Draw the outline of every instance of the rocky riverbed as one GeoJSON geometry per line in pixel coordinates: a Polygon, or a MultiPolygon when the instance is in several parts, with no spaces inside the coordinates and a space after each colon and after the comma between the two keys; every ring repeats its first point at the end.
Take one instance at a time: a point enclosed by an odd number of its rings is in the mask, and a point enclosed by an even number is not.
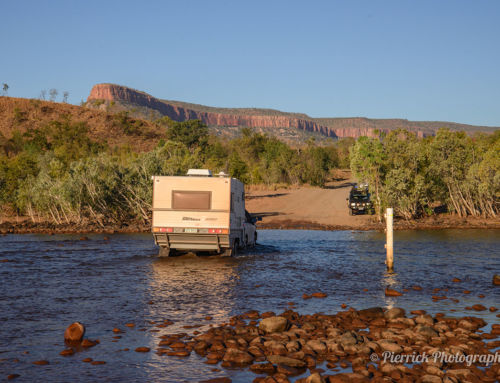
{"type": "MultiPolygon", "coordinates": [[[[274,312],[261,313],[252,311],[231,318],[230,322],[214,327],[203,333],[195,331],[193,335],[183,333],[160,336],[156,350],[157,355],[175,358],[187,357],[193,352],[205,357],[205,363],[223,368],[247,368],[256,375],[252,382],[280,383],[291,382],[294,376],[303,375],[305,371],[309,376],[295,380],[301,383],[387,381],[414,382],[494,382],[500,379],[500,352],[495,355],[494,350],[500,348],[500,325],[494,323],[488,333],[482,330],[486,325],[483,319],[469,316],[457,318],[448,317],[443,314],[429,315],[423,310],[412,311],[408,316],[403,308],[384,309],[379,307],[357,310],[351,309],[332,315],[317,314],[302,315],[290,309],[277,316],[274,312]]],[[[206,381],[215,382],[230,382],[228,377],[206,381]]]]}

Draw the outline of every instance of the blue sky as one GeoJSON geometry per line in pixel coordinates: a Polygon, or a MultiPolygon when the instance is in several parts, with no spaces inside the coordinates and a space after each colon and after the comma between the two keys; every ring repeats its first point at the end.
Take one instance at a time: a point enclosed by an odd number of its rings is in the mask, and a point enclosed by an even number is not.
{"type": "Polygon", "coordinates": [[[0,82],[9,84],[9,96],[36,98],[42,89],[57,88],[60,94],[69,91],[69,102],[77,104],[87,97],[92,85],[103,82],[117,83],[148,92],[157,97],[223,107],[261,107],[305,113],[313,117],[337,117],[406,118],[412,120],[441,120],[500,127],[500,1],[420,0],[368,1],[189,1],[5,1],[0,2],[0,82]]]}

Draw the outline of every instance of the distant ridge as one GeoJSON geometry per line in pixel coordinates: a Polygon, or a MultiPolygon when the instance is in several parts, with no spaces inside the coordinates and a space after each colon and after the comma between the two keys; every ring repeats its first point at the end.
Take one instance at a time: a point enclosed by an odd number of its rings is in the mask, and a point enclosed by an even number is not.
{"type": "Polygon", "coordinates": [[[420,137],[434,135],[439,128],[447,128],[458,131],[464,131],[470,134],[478,131],[487,132],[494,132],[498,127],[475,126],[450,122],[428,121],[410,121],[403,119],[371,119],[362,117],[340,118],[312,118],[304,114],[283,112],[271,109],[247,108],[218,108],[184,102],[158,99],[146,93],[123,86],[103,83],[93,87],[87,100],[87,106],[108,107],[111,103],[120,105],[125,109],[139,108],[144,118],[157,118],[161,116],[167,116],[176,121],[183,121],[191,119],[199,119],[210,127],[227,128],[261,128],[274,130],[287,129],[288,134],[290,129],[316,133],[326,137],[337,138],[347,137],[376,136],[378,131],[387,132],[400,128],[411,131],[420,137]]]}

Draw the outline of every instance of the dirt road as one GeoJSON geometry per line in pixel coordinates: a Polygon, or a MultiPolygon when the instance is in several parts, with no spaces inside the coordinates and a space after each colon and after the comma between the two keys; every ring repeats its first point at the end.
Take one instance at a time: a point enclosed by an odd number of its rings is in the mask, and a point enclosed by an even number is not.
{"type": "Polygon", "coordinates": [[[295,226],[305,226],[313,224],[335,228],[357,228],[362,229],[375,228],[376,224],[374,216],[366,215],[350,216],[347,206],[347,198],[354,181],[347,177],[342,177],[338,180],[328,183],[325,188],[306,187],[274,190],[250,190],[247,194],[246,207],[249,212],[262,217],[261,227],[295,226]]]}

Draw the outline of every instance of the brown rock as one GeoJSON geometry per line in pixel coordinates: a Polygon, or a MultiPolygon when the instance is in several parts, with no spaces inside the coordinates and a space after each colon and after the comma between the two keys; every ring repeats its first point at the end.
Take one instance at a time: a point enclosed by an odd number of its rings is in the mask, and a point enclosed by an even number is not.
{"type": "Polygon", "coordinates": [[[277,372],[283,374],[287,376],[291,376],[298,375],[301,373],[301,370],[293,367],[282,365],[278,365],[277,368],[277,372]]]}
{"type": "Polygon", "coordinates": [[[70,356],[74,354],[75,353],[73,349],[71,347],[70,349],[66,349],[60,352],[60,355],[65,356],[70,356]]]}
{"type": "Polygon", "coordinates": [[[107,363],[104,361],[93,361],[92,360],[91,365],[103,365],[107,363]]]}
{"type": "Polygon", "coordinates": [[[87,339],[84,339],[81,344],[81,346],[85,348],[89,348],[95,346],[97,343],[87,339]]]}
{"type": "Polygon", "coordinates": [[[393,289],[387,288],[385,290],[385,295],[388,296],[396,297],[398,296],[402,296],[403,294],[393,289]]]}
{"type": "Polygon", "coordinates": [[[289,367],[302,368],[306,366],[306,364],[304,361],[296,359],[278,355],[272,355],[267,357],[268,360],[273,364],[289,366],[289,367]]]}
{"type": "Polygon", "coordinates": [[[492,307],[489,308],[489,311],[492,312],[496,312],[498,309],[497,308],[492,306],[492,307]]]}
{"type": "Polygon", "coordinates": [[[452,279],[452,282],[458,283],[461,282],[461,279],[455,277],[455,278],[452,279]]]}
{"type": "Polygon", "coordinates": [[[281,332],[285,331],[288,325],[288,321],[286,318],[279,316],[272,316],[274,317],[269,317],[261,320],[260,324],[259,325],[259,329],[265,332],[266,333],[281,332]]]}
{"type": "Polygon", "coordinates": [[[41,360],[33,362],[33,364],[42,366],[43,365],[47,365],[50,363],[46,360],[41,360]]]}
{"type": "Polygon", "coordinates": [[[85,333],[85,328],[82,324],[78,322],[75,322],[70,325],[69,325],[65,331],[64,335],[64,339],[69,342],[80,342],[82,339],[85,333]]]}
{"type": "Polygon", "coordinates": [[[254,359],[249,353],[236,349],[230,348],[232,349],[227,349],[227,350],[223,358],[223,362],[228,362],[236,364],[247,364],[251,363],[254,359]]]}
{"type": "Polygon", "coordinates": [[[317,372],[310,375],[310,376],[306,378],[305,383],[326,383],[325,379],[318,373],[317,372]]]}
{"type": "Polygon", "coordinates": [[[86,358],[82,360],[82,362],[89,363],[93,361],[93,359],[91,358],[86,358]]]}
{"type": "Polygon", "coordinates": [[[422,289],[422,287],[417,285],[415,286],[413,286],[412,289],[416,291],[421,291],[422,289]]]}
{"type": "MultiPolygon", "coordinates": [[[[181,349],[186,348],[186,344],[182,342],[175,342],[170,344],[170,348],[175,349],[181,349]]],[[[161,342],[160,343],[161,345],[161,342]]]]}
{"type": "Polygon", "coordinates": [[[498,286],[500,286],[500,275],[497,275],[495,274],[492,281],[493,285],[498,286]]]}
{"type": "Polygon", "coordinates": [[[411,314],[416,315],[422,315],[426,314],[426,311],[424,310],[415,310],[411,311],[411,314]]]}
{"type": "Polygon", "coordinates": [[[435,375],[425,374],[427,375],[423,375],[419,380],[419,382],[424,383],[442,383],[443,381],[441,378],[435,375]]]}
{"type": "Polygon", "coordinates": [[[250,370],[257,374],[271,374],[275,372],[275,368],[271,363],[267,362],[265,363],[255,363],[250,366],[250,370]]]}
{"type": "Polygon", "coordinates": [[[123,331],[117,328],[113,328],[115,329],[111,330],[115,333],[122,333],[123,331]]]}
{"type": "Polygon", "coordinates": [[[484,306],[480,304],[476,304],[472,306],[472,309],[476,311],[484,311],[488,309],[484,306]]]}
{"type": "Polygon", "coordinates": [[[146,352],[150,352],[150,348],[146,347],[138,347],[134,350],[137,352],[142,352],[142,353],[146,352]]]}
{"type": "Polygon", "coordinates": [[[20,377],[20,375],[18,374],[11,374],[7,376],[7,379],[10,380],[14,379],[18,377],[20,377]]]}
{"type": "Polygon", "coordinates": [[[135,325],[134,323],[126,323],[125,326],[128,327],[132,328],[136,326],[135,325]]]}
{"type": "Polygon", "coordinates": [[[276,316],[276,314],[274,312],[270,311],[268,312],[264,312],[260,317],[263,319],[276,316]]]}
{"type": "Polygon", "coordinates": [[[312,293],[311,296],[317,298],[326,298],[327,296],[327,294],[322,292],[314,292],[316,293],[312,293]]]}
{"type": "Polygon", "coordinates": [[[177,349],[179,350],[169,351],[164,352],[169,356],[186,357],[190,355],[190,351],[189,351],[185,349],[177,349]]]}
{"type": "Polygon", "coordinates": [[[404,318],[406,314],[404,309],[395,307],[388,310],[384,313],[385,318],[388,320],[390,320],[398,318],[404,318]]]}
{"type": "Polygon", "coordinates": [[[230,383],[233,381],[228,377],[220,377],[218,378],[212,378],[207,380],[203,380],[198,383],[230,383]]]}
{"type": "Polygon", "coordinates": [[[304,300],[309,299],[312,297],[312,296],[305,293],[302,295],[302,297],[304,300]]]}

